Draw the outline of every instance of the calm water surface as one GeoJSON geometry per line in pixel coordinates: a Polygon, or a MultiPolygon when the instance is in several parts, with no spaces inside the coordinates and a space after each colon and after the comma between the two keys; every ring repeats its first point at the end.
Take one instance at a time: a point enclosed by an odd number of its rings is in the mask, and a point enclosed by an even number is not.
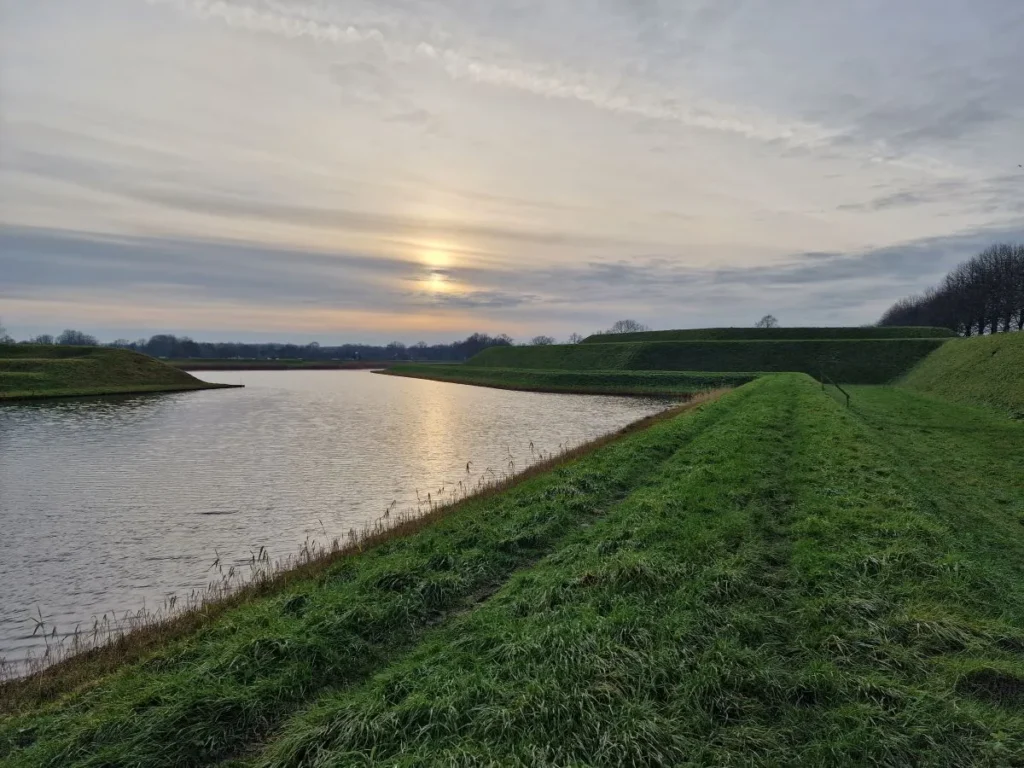
{"type": "Polygon", "coordinates": [[[663,408],[663,402],[625,398],[521,393],[378,375],[363,371],[255,371],[199,373],[208,381],[245,384],[247,389],[25,404],[0,408],[0,657],[15,662],[43,646],[30,617],[41,615],[61,636],[106,614],[160,607],[171,594],[182,596],[211,582],[213,560],[246,566],[253,551],[265,546],[274,559],[295,554],[307,538],[323,541],[373,522],[395,501],[399,510],[415,510],[417,495],[462,481],[475,482],[488,468],[507,472],[510,452],[519,468],[531,461],[531,450],[548,452],[604,434],[663,408]]]}

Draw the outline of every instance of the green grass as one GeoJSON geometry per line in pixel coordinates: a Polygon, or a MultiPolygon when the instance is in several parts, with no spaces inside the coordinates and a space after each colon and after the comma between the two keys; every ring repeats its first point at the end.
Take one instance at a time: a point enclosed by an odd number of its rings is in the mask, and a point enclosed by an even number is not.
{"type": "Polygon", "coordinates": [[[588,371],[499,369],[465,365],[399,365],[389,369],[388,374],[505,389],[560,393],[654,396],[686,396],[713,389],[739,386],[756,378],[755,374],[735,373],[698,373],[651,371],[588,371]]]}
{"type": "Polygon", "coordinates": [[[955,335],[950,329],[929,327],[784,327],[767,329],[743,327],[691,329],[636,332],[623,334],[596,334],[588,337],[581,343],[598,344],[649,341],[693,341],[760,340],[873,339],[942,338],[950,338],[955,335]]]}
{"type": "Polygon", "coordinates": [[[801,372],[816,376],[822,372],[841,383],[878,384],[886,383],[904,374],[918,362],[944,343],[946,339],[897,339],[889,340],[730,341],[686,341],[502,347],[494,347],[483,351],[469,361],[470,366],[543,370],[739,372],[801,372]]]}
{"type": "Polygon", "coordinates": [[[213,624],[54,703],[34,706],[0,720],[0,763],[12,766],[234,766],[617,765],[1016,765],[1024,761],[1024,490],[1019,479],[1024,425],[984,409],[947,403],[903,389],[856,387],[848,410],[804,375],[763,377],[695,410],[624,438],[495,496],[472,501],[412,535],[338,562],[318,576],[228,612],[213,624]]]}
{"type": "Polygon", "coordinates": [[[32,345],[0,345],[0,401],[33,398],[138,393],[216,388],[223,386],[207,384],[186,373],[145,355],[130,351],[95,347],[71,347],[32,345]]]}
{"type": "Polygon", "coordinates": [[[909,389],[964,403],[982,404],[1009,411],[1024,418],[1024,333],[1010,333],[955,340],[949,342],[931,354],[908,373],[901,383],[909,389]]]}

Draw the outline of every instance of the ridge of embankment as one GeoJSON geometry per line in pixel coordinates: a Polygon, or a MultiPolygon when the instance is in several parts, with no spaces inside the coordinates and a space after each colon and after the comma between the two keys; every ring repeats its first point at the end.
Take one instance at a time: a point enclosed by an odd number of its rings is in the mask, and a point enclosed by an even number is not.
{"type": "Polygon", "coordinates": [[[128,350],[110,348],[20,344],[16,345],[0,345],[0,403],[5,402],[45,398],[149,393],[228,388],[232,385],[211,384],[146,355],[128,350]]]}

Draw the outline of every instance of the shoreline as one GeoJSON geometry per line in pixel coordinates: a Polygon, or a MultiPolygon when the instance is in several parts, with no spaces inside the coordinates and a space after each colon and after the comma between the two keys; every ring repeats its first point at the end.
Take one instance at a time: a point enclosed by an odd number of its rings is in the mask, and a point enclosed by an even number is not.
{"type": "Polygon", "coordinates": [[[411,378],[452,384],[510,391],[592,396],[606,396],[686,400],[694,396],[692,393],[684,393],[665,390],[615,389],[590,388],[584,387],[560,388],[473,381],[466,379],[433,377],[390,370],[373,370],[376,374],[406,378],[411,378]]]}
{"type": "Polygon", "coordinates": [[[407,538],[476,504],[512,491],[522,484],[551,473],[631,436],[715,401],[731,390],[722,389],[697,394],[691,399],[660,411],[533,464],[455,500],[436,505],[424,513],[404,515],[386,523],[369,524],[353,539],[344,542],[336,538],[330,545],[308,550],[296,560],[288,559],[251,581],[232,585],[226,592],[203,596],[198,604],[185,608],[180,613],[154,617],[153,623],[143,623],[94,647],[87,647],[22,676],[0,680],[0,715],[15,713],[52,700],[102,676],[143,660],[163,648],[209,626],[230,610],[271,598],[299,584],[317,579],[324,572],[340,562],[369,552],[393,541],[407,538]]]}
{"type": "Polygon", "coordinates": [[[271,370],[364,370],[385,368],[402,363],[398,361],[270,361],[221,360],[173,359],[160,361],[174,368],[184,371],[248,371],[271,370]]]}
{"type": "Polygon", "coordinates": [[[20,403],[47,400],[104,397],[198,391],[224,389],[244,388],[244,385],[232,384],[205,383],[200,386],[164,385],[136,386],[130,386],[123,388],[115,388],[105,387],[101,388],[76,390],[67,392],[12,394],[0,394],[0,406],[9,403],[20,403]]]}
{"type": "MultiPolygon", "coordinates": [[[[460,375],[460,370],[454,371],[454,375],[434,375],[430,370],[404,370],[399,367],[372,371],[377,374],[510,391],[556,394],[664,399],[688,401],[702,393],[718,389],[739,387],[758,378],[760,374],[730,374],[720,377],[667,372],[649,378],[655,381],[660,378],[676,380],[663,386],[651,385],[634,386],[613,384],[597,385],[574,383],[526,382],[502,380],[507,372],[542,379],[546,378],[555,379],[568,373],[560,371],[539,371],[512,369],[484,369],[472,372],[482,377],[460,375]],[[687,382],[686,378],[693,378],[693,382],[687,382]]],[[[621,378],[646,378],[638,374],[633,377],[628,373],[614,372],[614,376],[621,378]]],[[[586,376],[585,372],[571,372],[574,377],[586,376]]]]}

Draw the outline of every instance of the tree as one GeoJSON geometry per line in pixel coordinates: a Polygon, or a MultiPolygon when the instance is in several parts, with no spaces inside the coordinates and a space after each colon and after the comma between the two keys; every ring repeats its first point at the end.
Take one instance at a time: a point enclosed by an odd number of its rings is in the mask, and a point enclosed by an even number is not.
{"type": "Polygon", "coordinates": [[[532,338],[529,345],[541,346],[546,345],[553,345],[557,342],[552,336],[539,335],[532,338]]]}
{"type": "Polygon", "coordinates": [[[41,334],[29,340],[31,344],[46,345],[52,345],[56,342],[53,336],[49,334],[41,334]]]}
{"type": "Polygon", "coordinates": [[[13,343],[14,339],[8,335],[7,331],[2,322],[2,318],[0,318],[0,343],[13,343]]]}
{"type": "Polygon", "coordinates": [[[755,325],[756,328],[777,328],[779,325],[777,318],[770,314],[769,314],[762,317],[755,325]]]}
{"type": "Polygon", "coordinates": [[[575,333],[570,334],[568,338],[568,344],[578,344],[583,342],[584,338],[581,334],[573,332],[575,333]]]}
{"type": "Polygon", "coordinates": [[[931,326],[947,328],[963,336],[1024,330],[1024,245],[998,244],[990,247],[951,270],[937,287],[928,289],[924,293],[897,300],[880,318],[879,326],[931,326]]]}
{"type": "Polygon", "coordinates": [[[60,345],[79,346],[98,346],[98,340],[94,337],[83,332],[71,329],[66,329],[56,338],[56,343],[60,345]]]}
{"type": "Polygon", "coordinates": [[[611,334],[631,333],[649,331],[649,327],[637,321],[630,319],[616,321],[606,333],[611,334]]]}

